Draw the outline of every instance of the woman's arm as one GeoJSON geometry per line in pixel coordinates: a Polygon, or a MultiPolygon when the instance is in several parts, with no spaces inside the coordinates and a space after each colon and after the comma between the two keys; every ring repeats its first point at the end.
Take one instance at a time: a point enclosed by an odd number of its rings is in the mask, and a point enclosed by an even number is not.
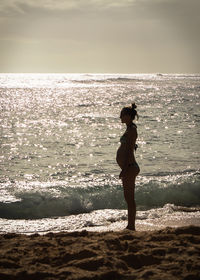
{"type": "Polygon", "coordinates": [[[131,157],[133,156],[133,151],[134,149],[137,136],[137,131],[135,127],[130,127],[127,133],[126,142],[126,152],[124,165],[120,174],[120,178],[124,176],[128,169],[128,166],[131,161],[131,157]]]}

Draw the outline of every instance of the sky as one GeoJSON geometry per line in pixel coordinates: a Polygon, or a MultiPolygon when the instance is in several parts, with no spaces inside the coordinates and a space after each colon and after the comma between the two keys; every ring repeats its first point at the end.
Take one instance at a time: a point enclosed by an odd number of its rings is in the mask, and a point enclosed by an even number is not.
{"type": "Polygon", "coordinates": [[[200,0],[0,0],[0,73],[115,73],[200,73],[200,57],[199,53],[200,47],[200,0]]]}

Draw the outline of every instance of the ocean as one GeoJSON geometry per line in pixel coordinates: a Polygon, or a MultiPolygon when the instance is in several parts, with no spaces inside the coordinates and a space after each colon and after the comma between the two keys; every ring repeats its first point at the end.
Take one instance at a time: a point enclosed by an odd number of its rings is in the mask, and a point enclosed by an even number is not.
{"type": "Polygon", "coordinates": [[[120,230],[126,226],[127,213],[119,174],[120,170],[115,160],[120,137],[126,129],[119,117],[121,109],[136,102],[139,119],[136,123],[138,127],[138,136],[136,158],[141,170],[136,182],[136,201],[137,207],[136,228],[174,226],[194,221],[200,224],[200,113],[200,75],[174,74],[52,74],[0,74],[0,140],[1,144],[0,159],[0,232],[33,233],[37,232],[87,230],[120,230]]]}

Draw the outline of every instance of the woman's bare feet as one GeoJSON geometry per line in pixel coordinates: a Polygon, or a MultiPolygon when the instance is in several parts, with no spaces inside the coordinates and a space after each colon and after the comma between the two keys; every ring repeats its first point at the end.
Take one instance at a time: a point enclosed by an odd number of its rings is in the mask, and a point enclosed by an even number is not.
{"type": "Polygon", "coordinates": [[[131,226],[129,225],[125,228],[129,230],[135,231],[135,226],[131,226]]]}

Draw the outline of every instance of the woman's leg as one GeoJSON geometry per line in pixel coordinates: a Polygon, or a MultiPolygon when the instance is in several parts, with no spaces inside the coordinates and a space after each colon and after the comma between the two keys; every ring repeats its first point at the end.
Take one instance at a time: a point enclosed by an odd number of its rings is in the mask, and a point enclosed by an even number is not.
{"type": "Polygon", "coordinates": [[[122,180],[124,192],[124,196],[128,206],[128,223],[127,228],[133,230],[135,230],[135,224],[136,212],[135,193],[135,183],[136,177],[139,173],[139,166],[138,168],[132,167],[130,167],[126,177],[123,177],[122,180]]]}
{"type": "Polygon", "coordinates": [[[123,178],[122,183],[123,181],[124,197],[127,203],[128,209],[128,223],[127,228],[130,229],[135,230],[135,223],[136,211],[135,194],[134,195],[135,189],[135,178],[123,178]]]}

